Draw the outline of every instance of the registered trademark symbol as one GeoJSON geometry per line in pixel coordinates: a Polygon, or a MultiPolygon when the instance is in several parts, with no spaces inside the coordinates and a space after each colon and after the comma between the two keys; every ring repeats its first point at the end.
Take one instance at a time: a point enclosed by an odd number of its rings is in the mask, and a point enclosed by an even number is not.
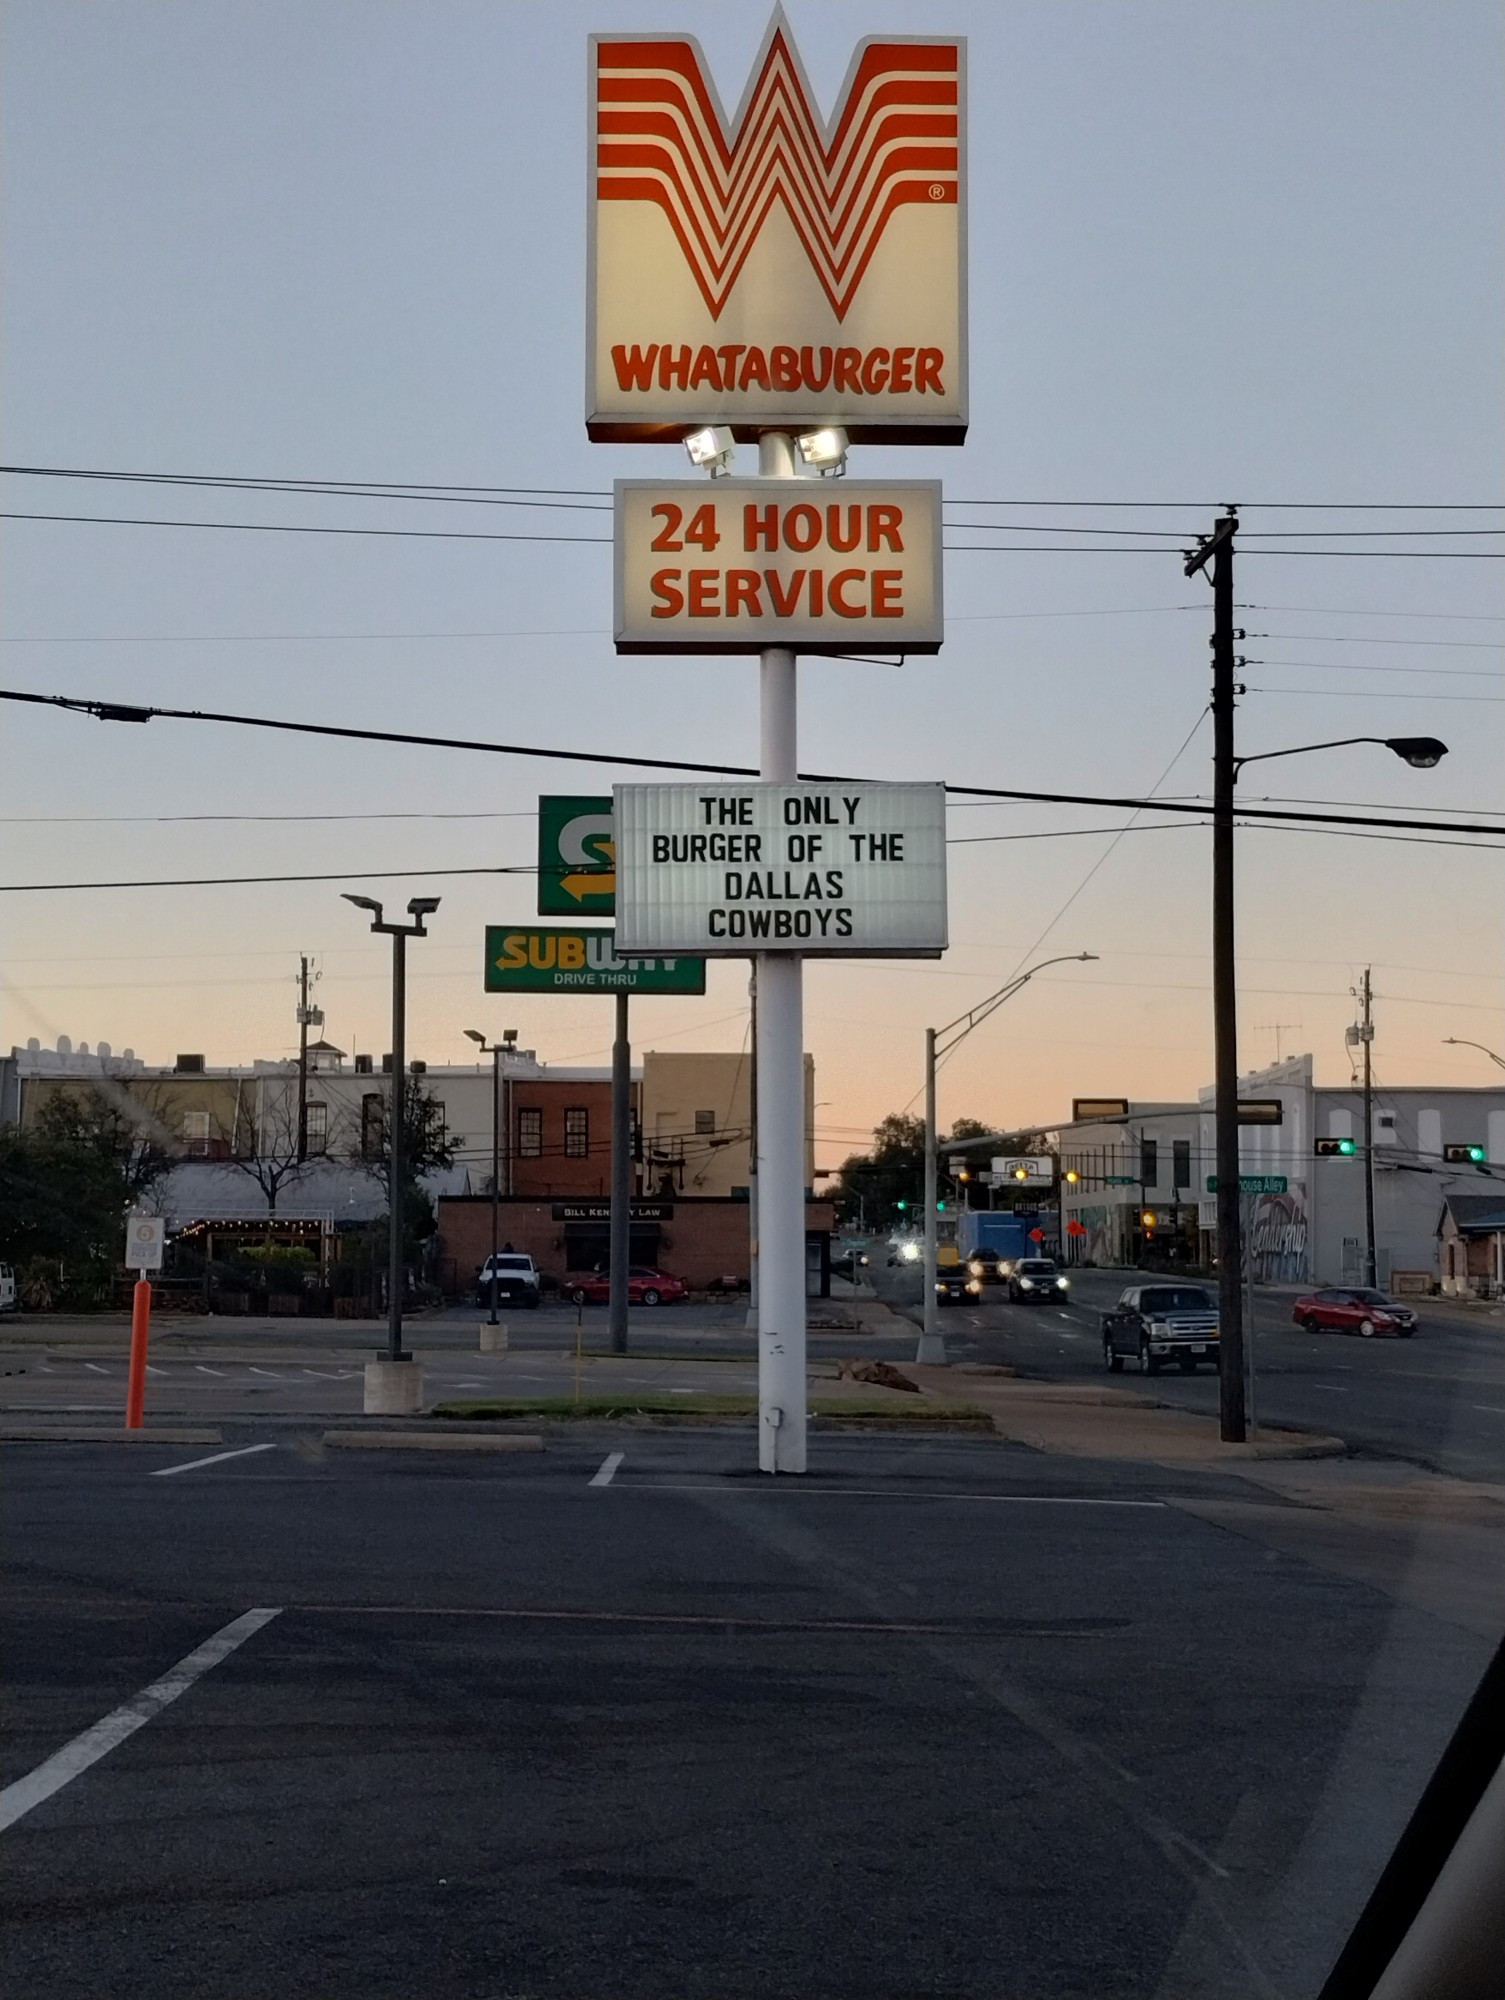
{"type": "Polygon", "coordinates": [[[937,182],[930,184],[928,190],[929,198],[934,201],[940,201],[945,199],[947,190],[944,184],[937,182]]]}

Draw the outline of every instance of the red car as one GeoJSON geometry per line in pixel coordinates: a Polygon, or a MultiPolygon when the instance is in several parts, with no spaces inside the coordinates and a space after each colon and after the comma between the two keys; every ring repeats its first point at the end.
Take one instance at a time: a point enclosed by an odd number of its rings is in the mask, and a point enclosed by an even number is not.
{"type": "MultiPolygon", "coordinates": [[[[655,1306],[664,1303],[682,1301],[687,1295],[687,1288],[679,1277],[647,1267],[629,1267],[628,1294],[629,1305],[655,1306]]],[[[569,1293],[571,1300],[578,1305],[589,1303],[608,1303],[610,1295],[609,1277],[603,1271],[573,1285],[569,1293]]]]}
{"type": "Polygon", "coordinates": [[[1412,1309],[1396,1303],[1377,1290],[1365,1288],[1329,1288],[1297,1299],[1292,1315],[1294,1322],[1310,1333],[1325,1331],[1357,1332],[1365,1337],[1387,1332],[1401,1338],[1410,1337],[1416,1329],[1416,1314],[1412,1309]]]}

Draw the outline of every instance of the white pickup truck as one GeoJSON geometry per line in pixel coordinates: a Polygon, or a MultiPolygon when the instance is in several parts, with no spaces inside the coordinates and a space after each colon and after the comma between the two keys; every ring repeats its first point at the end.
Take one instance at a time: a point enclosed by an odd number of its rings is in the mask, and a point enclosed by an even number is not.
{"type": "Polygon", "coordinates": [[[531,1255],[504,1250],[487,1260],[477,1274],[476,1303],[487,1307],[491,1303],[493,1266],[495,1271],[497,1303],[519,1305],[536,1310],[540,1302],[541,1285],[540,1276],[531,1255]]]}

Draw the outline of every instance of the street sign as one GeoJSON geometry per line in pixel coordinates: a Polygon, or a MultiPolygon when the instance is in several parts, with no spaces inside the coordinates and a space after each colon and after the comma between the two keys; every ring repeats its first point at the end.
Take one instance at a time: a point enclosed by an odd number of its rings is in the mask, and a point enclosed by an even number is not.
{"type": "Polygon", "coordinates": [[[1037,1226],[1028,1232],[1029,1239],[1037,1244],[1044,1241],[1044,1232],[1037,1226]]]}
{"type": "Polygon", "coordinates": [[[993,1158],[991,1165],[996,1184],[1003,1185],[1011,1184],[1029,1185],[1052,1184],[1055,1176],[1055,1161],[1052,1156],[1027,1155],[993,1158]]]}
{"type": "Polygon", "coordinates": [[[692,956],[617,956],[614,932],[610,929],[486,926],[484,988],[486,992],[604,992],[704,994],[706,978],[705,959],[692,956]]]}
{"type": "Polygon", "coordinates": [[[613,916],[616,882],[612,800],[610,796],[545,796],[539,798],[538,915],[613,916]]]}
{"type": "Polygon", "coordinates": [[[1104,1175],[1102,1178],[1105,1185],[1120,1186],[1136,1186],[1140,1185],[1138,1177],[1130,1175],[1104,1175]]]}
{"type": "Polygon", "coordinates": [[[925,655],[938,652],[943,639],[941,489],[937,481],[798,481],[725,478],[712,481],[617,481],[614,508],[615,644],[618,653],[752,653],[774,644],[818,654],[885,649],[925,655]]]}
{"type": "Polygon", "coordinates": [[[126,1219],[126,1253],[123,1261],[128,1269],[134,1269],[138,1272],[161,1269],[163,1264],[166,1226],[164,1218],[132,1212],[126,1219]]]}
{"type": "Polygon", "coordinates": [[[870,38],[860,43],[829,121],[821,116],[782,14],[776,12],[735,115],[728,121],[697,42],[685,36],[592,37],[586,430],[595,442],[676,441],[689,426],[726,425],[750,440],[763,429],[843,425],[855,442],[962,443],[966,422],[962,120],[964,44],[955,38],[870,38]]]}
{"type": "MultiPolygon", "coordinates": [[[[1287,1176],[1275,1175],[1240,1175],[1239,1180],[1239,1190],[1241,1194],[1266,1194],[1271,1193],[1284,1194],[1289,1190],[1287,1176]]],[[[1217,1176],[1208,1176],[1206,1180],[1206,1190],[1210,1195],[1217,1192],[1217,1176]]]]}
{"type": "Polygon", "coordinates": [[[1074,1098],[1072,1102],[1072,1123],[1088,1120],[1126,1118],[1129,1113],[1129,1101],[1125,1098],[1074,1098]]]}
{"type": "Polygon", "coordinates": [[[945,817],[944,788],[939,784],[870,784],[857,782],[817,784],[662,784],[619,786],[615,791],[618,875],[617,934],[623,951],[728,956],[777,951],[812,956],[936,956],[947,944],[945,817]]]}

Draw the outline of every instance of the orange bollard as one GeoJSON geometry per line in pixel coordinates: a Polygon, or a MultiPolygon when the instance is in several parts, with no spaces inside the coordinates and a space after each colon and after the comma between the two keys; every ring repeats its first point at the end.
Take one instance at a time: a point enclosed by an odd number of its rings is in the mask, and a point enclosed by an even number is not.
{"type": "Polygon", "coordinates": [[[145,1378],[150,1318],[151,1284],[144,1276],[139,1276],[134,1288],[126,1418],[126,1429],[139,1429],[143,1427],[145,1378]]]}

